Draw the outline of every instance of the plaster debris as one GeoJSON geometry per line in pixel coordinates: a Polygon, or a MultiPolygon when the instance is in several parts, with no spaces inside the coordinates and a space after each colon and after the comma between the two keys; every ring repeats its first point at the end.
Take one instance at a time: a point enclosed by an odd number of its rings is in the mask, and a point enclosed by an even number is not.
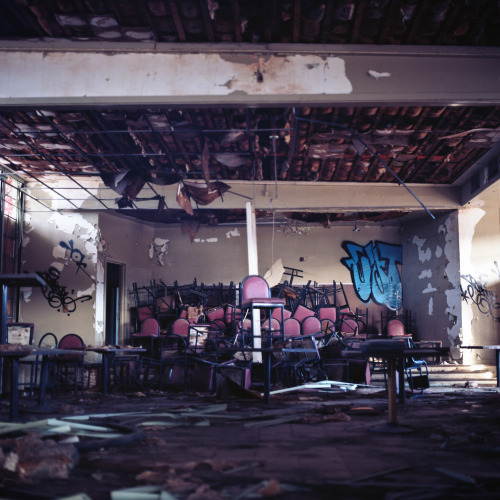
{"type": "Polygon", "coordinates": [[[428,270],[423,270],[418,277],[419,277],[419,279],[431,278],[432,276],[432,270],[430,269],[426,269],[428,270]]]}
{"type": "Polygon", "coordinates": [[[373,78],[377,80],[381,78],[386,78],[391,76],[391,73],[389,72],[380,72],[373,70],[368,70],[368,75],[373,78]]]}
{"type": "Polygon", "coordinates": [[[428,315],[431,316],[433,315],[433,298],[432,296],[429,300],[428,307],[428,315]]]}
{"type": "Polygon", "coordinates": [[[435,251],[435,255],[438,259],[439,258],[442,256],[443,252],[443,250],[441,246],[437,246],[435,251]]]}
{"type": "Polygon", "coordinates": [[[240,237],[241,235],[238,229],[236,227],[235,229],[230,231],[226,232],[226,236],[228,239],[232,237],[240,237]]]}

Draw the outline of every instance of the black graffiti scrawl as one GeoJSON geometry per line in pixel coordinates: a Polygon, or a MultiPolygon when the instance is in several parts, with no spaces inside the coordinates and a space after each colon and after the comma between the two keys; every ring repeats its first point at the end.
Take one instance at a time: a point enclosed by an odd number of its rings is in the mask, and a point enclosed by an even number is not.
{"type": "Polygon", "coordinates": [[[378,304],[385,304],[389,309],[397,311],[402,307],[402,285],[398,265],[402,263],[402,246],[376,241],[372,241],[363,246],[351,241],[344,241],[341,245],[349,256],[341,258],[341,263],[349,269],[356,294],[362,302],[366,303],[372,300],[378,304]]]}
{"type": "MultiPolygon", "coordinates": [[[[486,275],[482,275],[476,278],[469,274],[470,275],[461,275],[462,282],[460,286],[460,289],[462,300],[468,303],[470,302],[476,305],[480,313],[492,318],[495,321],[500,322],[500,303],[498,300],[497,294],[492,290],[488,288],[488,280],[486,275]]],[[[500,270],[497,261],[494,261],[494,267],[491,271],[496,275],[496,280],[500,275],[500,270]]]]}
{"type": "Polygon", "coordinates": [[[91,295],[83,295],[76,298],[72,295],[76,292],[72,289],[71,294],[67,291],[67,288],[59,283],[60,273],[56,268],[50,267],[47,272],[38,272],[38,273],[48,285],[42,288],[42,292],[51,307],[69,315],[76,310],[77,304],[79,301],[81,303],[92,299],[91,295]]]}

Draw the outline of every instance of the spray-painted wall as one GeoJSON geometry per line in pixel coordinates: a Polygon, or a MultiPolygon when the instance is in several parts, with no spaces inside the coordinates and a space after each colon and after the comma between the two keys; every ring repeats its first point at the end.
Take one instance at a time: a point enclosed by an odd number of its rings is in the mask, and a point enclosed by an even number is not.
{"type": "Polygon", "coordinates": [[[46,289],[30,288],[22,289],[20,309],[21,320],[35,323],[35,344],[45,332],[53,332],[59,339],[67,333],[76,333],[82,337],[86,344],[94,344],[102,341],[103,326],[102,319],[102,301],[98,300],[102,291],[103,277],[98,261],[98,252],[100,239],[96,214],[65,214],[31,211],[25,216],[23,246],[23,272],[39,272],[49,285],[46,289]]]}
{"type": "MultiPolygon", "coordinates": [[[[499,212],[497,208],[484,205],[461,210],[459,214],[459,219],[461,254],[461,270],[463,325],[463,345],[500,345],[500,257],[498,249],[500,248],[500,229],[499,212]]],[[[495,356],[493,351],[472,349],[462,349],[462,355],[465,363],[480,363],[495,364],[495,356]]]]}
{"type": "MultiPolygon", "coordinates": [[[[153,279],[170,284],[176,281],[180,284],[192,283],[194,279],[205,284],[239,282],[248,274],[246,226],[232,226],[200,227],[195,234],[183,231],[180,226],[156,227],[108,213],[64,215],[33,213],[26,227],[25,270],[46,272],[56,263],[60,273],[60,283],[70,295],[74,293],[76,308],[71,314],[54,309],[40,291],[34,290],[29,302],[24,303],[23,314],[25,321],[36,321],[38,331],[52,331],[59,336],[74,330],[82,336],[87,344],[103,343],[104,338],[104,276],[107,261],[125,265],[126,310],[133,306],[132,284],[147,285],[153,279]]],[[[277,259],[282,258],[283,265],[303,270],[303,278],[294,278],[294,284],[318,283],[331,284],[335,281],[344,283],[351,308],[371,308],[370,323],[378,323],[382,306],[370,301],[364,304],[353,291],[351,273],[340,260],[348,255],[341,244],[348,240],[362,247],[375,240],[397,245],[400,239],[398,226],[366,226],[356,233],[349,226],[327,228],[294,224],[279,224],[274,227],[261,225],[257,229],[259,272],[263,276],[277,259]]],[[[127,338],[131,326],[127,323],[122,337],[127,338]]]]}
{"type": "Polygon", "coordinates": [[[403,300],[405,308],[411,310],[415,325],[415,333],[417,340],[441,340],[444,346],[453,346],[459,343],[461,320],[461,308],[459,284],[459,252],[458,219],[456,211],[437,216],[435,220],[425,216],[406,225],[402,230],[403,262],[402,272],[403,276],[403,300]]]}
{"type": "MultiPolygon", "coordinates": [[[[349,241],[365,246],[372,241],[382,241],[398,245],[400,240],[399,226],[363,226],[359,232],[353,232],[351,226],[333,227],[328,229],[318,226],[297,225],[292,223],[282,225],[257,227],[257,238],[259,265],[259,274],[264,275],[277,259],[281,259],[284,266],[303,270],[302,278],[294,278],[293,285],[304,285],[309,281],[332,286],[334,280],[344,284],[351,308],[370,309],[369,323],[379,329],[380,313],[386,306],[378,305],[371,300],[364,304],[353,291],[351,273],[340,260],[348,255],[342,246],[342,242],[349,241]]],[[[201,227],[193,236],[178,227],[156,228],[155,237],[161,242],[168,240],[165,251],[160,258],[154,257],[153,262],[155,279],[170,283],[176,280],[181,284],[192,283],[194,279],[205,284],[239,282],[248,274],[247,243],[246,226],[229,226],[201,227]]]]}

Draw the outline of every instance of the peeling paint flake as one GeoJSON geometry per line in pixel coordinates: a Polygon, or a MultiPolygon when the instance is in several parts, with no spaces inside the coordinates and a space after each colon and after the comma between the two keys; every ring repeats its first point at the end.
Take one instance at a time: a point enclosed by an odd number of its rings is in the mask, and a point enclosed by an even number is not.
{"type": "Polygon", "coordinates": [[[430,269],[426,269],[428,270],[423,270],[418,277],[420,279],[431,278],[432,276],[432,270],[430,269]]]}
{"type": "Polygon", "coordinates": [[[436,292],[437,290],[436,288],[432,287],[432,286],[429,282],[427,286],[422,292],[423,294],[436,292]]]}
{"type": "Polygon", "coordinates": [[[421,263],[422,262],[428,261],[431,259],[432,253],[430,247],[423,251],[423,245],[425,244],[426,240],[427,239],[423,239],[419,238],[415,235],[412,241],[412,243],[416,245],[418,248],[418,257],[421,263]]]}
{"type": "Polygon", "coordinates": [[[236,227],[235,229],[230,231],[226,232],[226,238],[237,237],[241,236],[241,235],[238,229],[236,227]]]}
{"type": "Polygon", "coordinates": [[[381,78],[386,78],[391,76],[391,73],[389,72],[380,72],[373,70],[368,70],[368,75],[373,78],[377,80],[381,78]]]}

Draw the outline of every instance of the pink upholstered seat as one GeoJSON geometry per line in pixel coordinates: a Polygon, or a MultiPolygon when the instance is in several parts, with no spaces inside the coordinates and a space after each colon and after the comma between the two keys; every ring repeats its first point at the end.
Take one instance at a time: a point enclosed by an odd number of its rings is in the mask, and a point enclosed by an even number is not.
{"type": "Polygon", "coordinates": [[[312,316],[307,316],[303,321],[301,325],[302,329],[302,335],[312,335],[317,336],[322,334],[321,322],[318,317],[312,316]]]}
{"type": "Polygon", "coordinates": [[[293,318],[289,318],[285,319],[284,326],[284,330],[285,338],[295,337],[299,337],[301,334],[301,327],[300,323],[297,319],[293,318]]]}
{"type": "Polygon", "coordinates": [[[387,325],[387,335],[390,337],[396,337],[405,336],[406,334],[404,324],[398,319],[391,319],[387,325]]]}

